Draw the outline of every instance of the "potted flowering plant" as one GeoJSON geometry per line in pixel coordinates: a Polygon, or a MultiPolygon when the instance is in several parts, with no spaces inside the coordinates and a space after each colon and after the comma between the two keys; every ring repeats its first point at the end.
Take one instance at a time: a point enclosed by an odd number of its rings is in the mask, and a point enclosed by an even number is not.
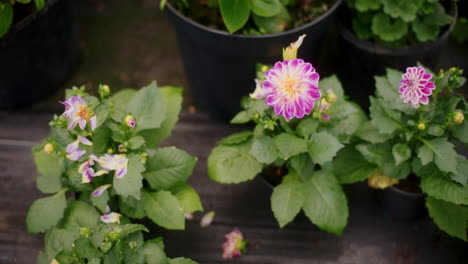
{"type": "Polygon", "coordinates": [[[193,188],[186,183],[198,159],[175,147],[155,148],[159,143],[169,135],[178,118],[182,99],[182,89],[174,87],[157,87],[154,82],[138,91],[129,89],[120,91],[111,97],[108,85],[99,86],[99,98],[87,94],[83,87],[66,90],[65,112],[50,122],[51,130],[50,136],[33,149],[34,160],[41,176],[37,178],[37,187],[41,192],[52,195],[33,202],[27,216],[28,231],[32,233],[45,233],[45,251],[38,256],[42,263],[49,263],[53,258],[60,263],[83,263],[84,258],[90,263],[194,263],[189,261],[174,262],[165,256],[161,238],[143,242],[142,231],[149,231],[141,224],[131,224],[130,219],[148,218],[161,227],[180,230],[184,228],[185,214],[203,210],[199,196],[193,188]]]}
{"type": "Polygon", "coordinates": [[[250,180],[259,175],[275,186],[271,198],[271,208],[281,228],[293,220],[302,209],[310,220],[321,229],[339,235],[346,226],[348,215],[347,199],[340,183],[350,183],[366,179],[375,169],[356,151],[344,145],[354,144],[357,139],[355,135],[361,125],[366,121],[366,117],[360,107],[346,99],[341,85],[337,78],[333,76],[320,80],[319,74],[311,64],[295,57],[302,40],[304,36],[283,51],[283,61],[279,61],[271,68],[265,65],[261,66],[258,75],[256,91],[243,101],[243,110],[230,121],[235,124],[242,124],[252,121],[256,124],[253,131],[246,131],[234,134],[220,140],[208,158],[208,176],[219,183],[237,183],[250,180]],[[348,174],[346,164],[348,155],[357,162],[348,167],[359,166],[358,171],[353,174],[348,174]]]}
{"type": "Polygon", "coordinates": [[[452,0],[416,0],[412,1],[400,0],[351,0],[346,2],[348,7],[345,12],[341,12],[339,29],[341,37],[341,49],[350,62],[340,70],[339,74],[345,82],[349,82],[351,87],[359,87],[359,90],[351,90],[350,95],[363,105],[368,105],[368,97],[372,92],[373,84],[371,78],[354,78],[358,75],[371,76],[384,74],[387,67],[403,70],[408,66],[421,62],[430,68],[438,68],[441,51],[455,25],[457,17],[457,3],[452,0]]]}
{"type": "Polygon", "coordinates": [[[0,1],[0,108],[10,108],[29,103],[46,95],[61,85],[71,71],[78,59],[79,51],[78,29],[72,0],[12,0],[10,1],[0,1]]]}
{"type": "Polygon", "coordinates": [[[452,68],[435,75],[422,67],[409,67],[404,74],[388,68],[386,76],[375,77],[376,83],[376,96],[370,98],[370,122],[363,126],[357,134],[368,143],[357,144],[355,148],[370,162],[380,169],[369,178],[369,185],[379,188],[389,188],[384,192],[380,192],[384,206],[390,214],[407,217],[416,217],[425,201],[429,214],[440,228],[452,236],[467,240],[466,234],[468,219],[468,159],[456,152],[456,142],[468,143],[468,125],[465,118],[468,109],[464,97],[456,93],[456,89],[466,82],[460,69],[452,68]],[[401,201],[395,204],[392,197],[401,201]]]}
{"type": "MultiPolygon", "coordinates": [[[[175,29],[184,63],[185,73],[192,93],[201,109],[222,120],[228,120],[241,109],[238,103],[242,97],[250,91],[255,71],[256,62],[271,64],[280,56],[280,48],[285,46],[293,40],[294,36],[305,34],[311,36],[304,43],[305,48],[301,58],[314,62],[318,60],[322,40],[333,20],[334,14],[343,0],[317,0],[313,1],[305,0],[292,1],[276,0],[223,0],[207,1],[193,0],[187,1],[173,0],[166,4],[167,14],[175,29]]],[[[167,1],[161,1],[163,6],[167,1]]]]}

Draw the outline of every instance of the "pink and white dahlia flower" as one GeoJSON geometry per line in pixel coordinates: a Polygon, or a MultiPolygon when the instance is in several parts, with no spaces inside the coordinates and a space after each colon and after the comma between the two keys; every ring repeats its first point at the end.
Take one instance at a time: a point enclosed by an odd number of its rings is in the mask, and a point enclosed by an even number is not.
{"type": "Polygon", "coordinates": [[[432,75],[428,73],[421,67],[408,67],[405,74],[402,75],[402,79],[400,82],[400,87],[399,89],[400,97],[405,103],[409,103],[413,108],[418,108],[420,104],[427,105],[429,102],[429,97],[432,93],[432,91],[436,88],[433,82],[431,82],[432,75]]]}
{"type": "Polygon", "coordinates": [[[78,124],[81,129],[84,130],[88,121],[93,131],[96,127],[96,116],[93,116],[93,113],[84,100],[80,95],[76,96],[73,96],[61,104],[65,104],[65,112],[62,114],[70,120],[70,123],[67,130],[72,130],[78,124]]]}
{"type": "Polygon", "coordinates": [[[266,104],[273,107],[276,115],[282,115],[288,120],[295,118],[302,118],[306,115],[310,114],[314,106],[314,102],[320,98],[321,94],[318,88],[319,76],[312,64],[305,62],[301,59],[293,59],[275,63],[273,68],[265,73],[266,80],[263,83],[263,88],[266,99],[266,104]]]}

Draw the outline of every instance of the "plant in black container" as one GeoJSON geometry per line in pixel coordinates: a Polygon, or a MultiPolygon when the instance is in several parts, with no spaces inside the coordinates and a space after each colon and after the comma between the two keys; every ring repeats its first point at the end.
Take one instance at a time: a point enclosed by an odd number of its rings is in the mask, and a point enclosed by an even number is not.
{"type": "Polygon", "coordinates": [[[339,74],[352,89],[348,93],[362,105],[368,106],[368,97],[372,92],[373,84],[371,78],[356,78],[356,76],[372,76],[384,73],[387,67],[403,70],[409,65],[415,65],[418,61],[431,68],[438,68],[441,50],[454,26],[457,16],[457,7],[456,2],[449,0],[348,0],[340,15],[340,28],[342,57],[347,57],[347,63],[341,63],[342,67],[339,74]]]}
{"type": "Polygon", "coordinates": [[[201,109],[222,120],[228,120],[240,110],[239,100],[252,89],[256,63],[273,63],[280,55],[281,47],[287,46],[298,34],[308,34],[308,39],[304,41],[302,58],[316,63],[320,53],[321,42],[331,23],[335,12],[343,0],[290,1],[284,0],[233,0],[185,1],[173,0],[166,4],[167,14],[176,31],[184,63],[185,73],[192,93],[201,109]]]}
{"type": "Polygon", "coordinates": [[[363,126],[357,134],[368,142],[355,147],[367,160],[379,168],[379,172],[369,177],[369,185],[384,190],[379,192],[383,208],[391,215],[397,218],[414,218],[420,215],[424,208],[425,203],[429,213],[438,227],[453,236],[467,241],[468,207],[468,159],[457,152],[455,146],[460,143],[468,144],[468,123],[465,118],[468,108],[463,96],[456,93],[456,89],[463,85],[467,79],[461,77],[462,71],[458,68],[442,71],[435,75],[422,67],[411,67],[404,73],[391,69],[387,69],[387,75],[375,77],[376,85],[376,96],[370,98],[370,122],[363,126]]]}
{"type": "Polygon", "coordinates": [[[74,13],[72,0],[53,0],[41,1],[15,0],[17,1],[0,2],[0,108],[10,108],[26,104],[43,97],[61,85],[68,75],[77,61],[79,51],[78,28],[74,13]]]}

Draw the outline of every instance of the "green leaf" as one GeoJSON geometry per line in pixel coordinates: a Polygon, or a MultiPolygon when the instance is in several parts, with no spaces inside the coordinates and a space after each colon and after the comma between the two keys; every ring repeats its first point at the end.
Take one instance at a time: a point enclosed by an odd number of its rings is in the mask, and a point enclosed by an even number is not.
{"type": "Polygon", "coordinates": [[[74,251],[82,258],[90,259],[93,258],[99,258],[103,256],[103,252],[98,249],[93,245],[89,239],[85,238],[81,237],[83,238],[80,238],[74,242],[74,251]]]}
{"type": "Polygon", "coordinates": [[[416,18],[411,24],[413,31],[414,32],[416,37],[420,42],[424,42],[437,39],[439,35],[440,31],[440,27],[438,25],[423,23],[420,19],[416,18]]]}
{"type": "Polygon", "coordinates": [[[418,153],[418,157],[420,158],[422,165],[425,165],[431,162],[433,162],[434,156],[434,154],[430,148],[425,145],[423,145],[419,148],[418,153]]]}
{"type": "Polygon", "coordinates": [[[308,179],[313,175],[315,168],[315,164],[307,153],[304,153],[297,155],[290,158],[289,163],[292,168],[301,178],[304,181],[308,179]]]}
{"type": "Polygon", "coordinates": [[[384,106],[404,113],[412,114],[416,112],[416,109],[410,106],[410,104],[406,103],[401,99],[398,91],[400,84],[401,77],[403,73],[399,71],[390,68],[386,68],[387,74],[386,76],[374,76],[376,87],[376,93],[381,100],[385,102],[384,106]]]}
{"type": "Polygon", "coordinates": [[[109,99],[110,110],[109,114],[112,119],[117,122],[123,122],[123,121],[125,117],[128,113],[128,107],[129,103],[133,97],[134,97],[137,92],[136,90],[132,89],[123,89],[114,94],[109,99]]]}
{"type": "Polygon", "coordinates": [[[383,12],[379,12],[373,17],[372,22],[371,28],[373,33],[383,40],[389,42],[398,40],[402,38],[408,31],[408,26],[403,20],[399,19],[393,19],[389,16],[383,12]]]}
{"type": "Polygon", "coordinates": [[[42,149],[33,153],[35,163],[38,171],[42,175],[37,178],[37,186],[40,191],[44,193],[54,193],[58,192],[62,188],[61,177],[63,170],[63,159],[59,157],[56,153],[46,154],[42,149]]]}
{"type": "Polygon", "coordinates": [[[45,0],[35,0],[36,9],[39,10],[43,8],[44,8],[45,4],[45,0]]]}
{"type": "Polygon", "coordinates": [[[468,215],[468,208],[450,203],[445,201],[436,199],[430,196],[426,196],[426,207],[428,208],[429,214],[439,228],[443,230],[450,235],[461,239],[467,241],[468,215]]]}
{"type": "Polygon", "coordinates": [[[371,28],[371,23],[373,15],[373,13],[371,12],[368,12],[364,13],[356,13],[352,18],[352,27],[354,31],[355,34],[361,39],[369,39],[374,36],[373,35],[371,28]]]}
{"type": "Polygon", "coordinates": [[[232,124],[243,124],[249,122],[251,119],[251,117],[247,111],[240,111],[240,112],[236,114],[236,116],[229,122],[232,124]]]}
{"type": "Polygon", "coordinates": [[[348,209],[346,197],[341,187],[335,178],[333,174],[323,171],[321,171],[314,174],[304,185],[305,191],[305,201],[303,207],[303,209],[308,218],[321,229],[334,234],[339,235],[342,233],[347,223],[348,213],[348,209]]]}
{"type": "Polygon", "coordinates": [[[128,197],[124,199],[124,198],[119,199],[119,207],[123,214],[131,218],[140,219],[145,218],[146,214],[144,210],[143,203],[139,200],[136,199],[131,196],[128,196],[128,197]]]}
{"type": "Polygon", "coordinates": [[[169,264],[169,261],[165,254],[163,250],[159,245],[158,241],[150,240],[145,242],[141,249],[141,253],[144,257],[144,263],[149,264],[169,264]]]}
{"type": "Polygon", "coordinates": [[[302,183],[298,181],[287,181],[289,182],[284,182],[274,188],[273,193],[271,197],[271,207],[275,217],[277,220],[281,228],[294,219],[295,217],[300,211],[304,202],[304,196],[302,183]]]}
{"type": "Polygon", "coordinates": [[[109,201],[109,194],[107,190],[97,197],[90,195],[90,200],[93,205],[102,213],[104,213],[106,209],[108,201],[109,201]]]}
{"type": "Polygon", "coordinates": [[[250,0],[250,8],[252,12],[259,16],[267,17],[271,17],[276,15],[280,13],[283,7],[280,1],[281,0],[250,0]]]}
{"type": "Polygon", "coordinates": [[[354,3],[354,7],[360,12],[364,12],[374,10],[379,10],[379,9],[381,6],[381,1],[379,0],[356,0],[354,3]]]}
{"type": "Polygon", "coordinates": [[[322,93],[325,93],[330,89],[336,94],[337,100],[336,102],[340,101],[344,101],[345,97],[343,88],[341,83],[337,77],[336,75],[331,75],[320,80],[319,85],[320,89],[322,93]]]}
{"type": "Polygon", "coordinates": [[[245,143],[244,144],[235,146],[223,146],[221,145],[214,148],[208,158],[208,175],[212,180],[223,183],[238,183],[253,179],[262,169],[262,164],[255,159],[249,152],[251,144],[245,143]]]}
{"type": "Polygon", "coordinates": [[[421,179],[421,189],[430,196],[439,199],[456,204],[468,205],[468,186],[463,187],[463,186],[459,184],[454,182],[446,175],[437,170],[433,171],[428,175],[424,175],[421,179]]]}
{"type": "Polygon", "coordinates": [[[121,225],[112,229],[118,233],[120,239],[122,239],[126,237],[135,232],[142,231],[149,232],[149,231],[144,225],[140,224],[124,224],[126,225],[121,225]]]}
{"type": "Polygon", "coordinates": [[[163,100],[167,108],[165,120],[162,123],[160,128],[151,129],[140,131],[139,134],[145,138],[146,142],[149,147],[155,147],[168,137],[170,136],[175,125],[177,123],[182,106],[182,88],[169,86],[165,86],[158,89],[163,96],[163,100]]]}
{"type": "Polygon", "coordinates": [[[250,131],[244,131],[242,132],[236,133],[226,137],[217,142],[219,143],[217,144],[224,145],[237,145],[245,142],[252,137],[253,133],[250,131]]]}
{"type": "Polygon", "coordinates": [[[339,137],[345,135],[352,136],[363,126],[361,125],[367,121],[367,119],[366,115],[362,112],[356,112],[347,116],[347,118],[342,119],[337,122],[333,123],[332,127],[331,127],[330,131],[333,135],[339,137]]]}
{"type": "Polygon", "coordinates": [[[255,137],[253,140],[253,143],[249,153],[256,158],[259,162],[267,164],[269,164],[273,162],[277,159],[279,154],[277,149],[275,143],[274,139],[268,136],[263,136],[259,137],[255,137]]]}
{"type": "Polygon", "coordinates": [[[422,7],[424,3],[424,0],[413,0],[409,1],[405,0],[381,0],[383,4],[383,8],[386,14],[390,15],[394,18],[401,18],[404,22],[409,22],[413,21],[416,17],[418,12],[422,7]]]}
{"type": "Polygon", "coordinates": [[[457,158],[457,173],[451,174],[450,175],[453,180],[463,185],[463,186],[467,185],[468,181],[468,159],[465,157],[461,155],[458,155],[457,158]]]}
{"type": "Polygon", "coordinates": [[[391,135],[385,134],[381,134],[378,129],[373,126],[371,122],[366,122],[361,125],[361,126],[359,130],[357,131],[357,135],[362,139],[369,142],[374,143],[382,143],[386,141],[391,138],[391,135]]]}
{"type": "Polygon", "coordinates": [[[108,148],[109,148],[112,141],[112,131],[109,127],[105,126],[100,126],[99,128],[98,126],[94,132],[93,147],[93,154],[94,154],[98,155],[107,153],[108,148]]]}
{"type": "Polygon", "coordinates": [[[445,138],[436,138],[429,141],[422,141],[428,148],[434,152],[434,161],[440,170],[447,172],[457,173],[457,164],[456,159],[458,155],[454,148],[454,145],[445,138]]]}
{"type": "Polygon", "coordinates": [[[190,176],[196,163],[197,159],[184,151],[173,147],[158,148],[154,155],[147,161],[147,171],[143,174],[145,178],[149,183],[152,188],[161,189],[170,189],[181,183],[185,183],[190,176]]]}
{"type": "Polygon", "coordinates": [[[131,149],[137,149],[144,145],[145,143],[145,139],[141,136],[134,136],[136,137],[132,137],[128,142],[128,147],[131,149]]]}
{"type": "Polygon", "coordinates": [[[400,179],[404,178],[409,175],[411,169],[411,165],[408,160],[396,166],[396,162],[393,157],[392,152],[392,147],[388,144],[359,144],[354,147],[363,155],[363,157],[371,163],[375,164],[383,171],[384,175],[396,179],[400,179]]]}
{"type": "Polygon", "coordinates": [[[7,33],[13,21],[13,10],[12,6],[8,3],[0,2],[0,37],[1,37],[7,33]]]}
{"type": "Polygon", "coordinates": [[[165,228],[175,230],[182,230],[185,228],[184,215],[184,211],[182,207],[177,198],[167,191],[163,191],[153,192],[143,191],[143,200],[142,200],[146,214],[153,222],[165,228]]]}
{"type": "Polygon", "coordinates": [[[65,209],[67,206],[65,197],[65,193],[67,189],[63,189],[55,195],[43,198],[38,199],[34,201],[29,209],[27,214],[26,221],[28,232],[33,233],[45,232],[48,229],[57,224],[64,214],[65,209]]]}
{"type": "Polygon", "coordinates": [[[140,191],[143,186],[143,177],[141,173],[145,170],[143,165],[140,161],[138,155],[132,155],[128,157],[129,161],[127,167],[127,173],[121,178],[114,177],[113,182],[113,188],[117,194],[123,197],[131,196],[138,200],[140,199],[140,191]]]}
{"type": "Polygon", "coordinates": [[[441,3],[435,2],[437,3],[433,3],[431,8],[433,11],[422,19],[422,22],[426,24],[433,24],[439,26],[443,26],[451,23],[453,19],[451,16],[446,13],[445,9],[441,3]]]}
{"type": "Polygon", "coordinates": [[[247,22],[249,18],[250,14],[249,0],[219,0],[220,11],[225,24],[229,32],[232,33],[242,28],[247,22]]]}
{"type": "Polygon", "coordinates": [[[280,157],[286,160],[293,156],[297,155],[301,153],[307,152],[307,140],[300,138],[290,134],[284,133],[281,134],[275,137],[275,142],[276,146],[279,151],[280,157]]]}
{"type": "Polygon", "coordinates": [[[174,258],[169,260],[169,264],[198,264],[198,263],[192,260],[185,258],[174,258]]]}
{"type": "Polygon", "coordinates": [[[199,196],[195,190],[194,189],[194,188],[186,184],[178,185],[175,189],[171,190],[173,194],[179,201],[185,213],[192,213],[198,211],[202,211],[204,210],[199,196]]]}
{"type": "Polygon", "coordinates": [[[50,258],[48,262],[49,264],[53,258],[60,252],[64,250],[70,250],[75,240],[79,237],[78,233],[63,229],[53,228],[46,232],[44,240],[44,248],[46,255],[50,258]]]}
{"type": "Polygon", "coordinates": [[[335,157],[338,151],[344,147],[336,137],[327,132],[323,131],[319,133],[314,135],[313,135],[309,143],[308,152],[311,157],[313,161],[321,165],[325,163],[333,160],[333,157],[335,157]]]}
{"type": "Polygon", "coordinates": [[[144,87],[136,93],[130,101],[127,111],[133,115],[136,119],[136,130],[139,131],[147,129],[160,128],[162,123],[166,118],[166,105],[164,101],[163,97],[161,93],[158,89],[155,80],[149,86],[144,87]]]}
{"type": "Polygon", "coordinates": [[[371,96],[370,98],[371,105],[369,109],[370,110],[371,124],[376,128],[383,134],[391,134],[396,130],[400,128],[399,120],[401,119],[401,113],[394,111],[390,109],[385,109],[382,102],[371,96]]]}
{"type": "Polygon", "coordinates": [[[468,122],[465,121],[465,122],[459,125],[454,126],[452,129],[452,135],[463,143],[466,144],[468,144],[468,122]]]}
{"type": "Polygon", "coordinates": [[[392,149],[392,154],[396,163],[394,164],[398,165],[405,161],[407,161],[411,156],[411,149],[405,144],[395,144],[392,149]]]}
{"type": "Polygon", "coordinates": [[[99,221],[100,214],[96,210],[94,207],[87,203],[82,201],[70,201],[63,220],[63,227],[68,230],[77,231],[82,227],[88,227],[92,228],[96,227],[99,221]]]}
{"type": "Polygon", "coordinates": [[[340,184],[347,184],[361,181],[366,180],[369,176],[373,174],[377,168],[376,166],[366,161],[364,157],[352,146],[347,146],[339,151],[336,157],[333,162],[332,172],[336,177],[340,184]]]}
{"type": "Polygon", "coordinates": [[[281,7],[281,9],[279,13],[273,16],[267,17],[254,14],[252,16],[254,22],[256,26],[257,26],[261,33],[266,34],[270,34],[279,33],[284,31],[287,25],[289,25],[291,21],[291,17],[287,9],[283,7],[281,7]]]}
{"type": "Polygon", "coordinates": [[[307,118],[303,118],[299,123],[296,128],[296,134],[299,136],[303,137],[304,139],[308,139],[310,135],[316,131],[319,124],[319,122],[317,119],[307,118]]]}

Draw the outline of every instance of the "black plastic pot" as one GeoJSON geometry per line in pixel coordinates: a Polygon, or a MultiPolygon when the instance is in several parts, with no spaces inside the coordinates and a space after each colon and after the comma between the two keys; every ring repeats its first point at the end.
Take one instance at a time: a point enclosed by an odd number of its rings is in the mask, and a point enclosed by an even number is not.
{"type": "Polygon", "coordinates": [[[408,67],[413,66],[420,62],[425,66],[434,70],[438,70],[440,62],[441,51],[454,27],[458,13],[456,2],[451,1],[450,13],[454,18],[453,22],[448,26],[438,39],[418,45],[401,47],[388,47],[365,40],[359,39],[348,27],[346,23],[346,9],[340,10],[339,34],[340,32],[340,50],[341,58],[338,63],[338,74],[343,83],[346,90],[346,94],[353,100],[357,102],[363,107],[367,109],[369,105],[369,95],[373,94],[374,90],[374,80],[373,76],[385,74],[386,68],[394,68],[403,71],[408,67]]]}
{"type": "Polygon", "coordinates": [[[299,51],[300,57],[316,66],[320,50],[321,41],[332,23],[335,12],[343,0],[337,0],[335,4],[323,15],[315,20],[298,28],[282,33],[258,36],[230,34],[226,32],[215,30],[197,23],[179,13],[172,5],[168,4],[166,9],[168,17],[176,30],[180,50],[183,58],[185,74],[191,93],[200,109],[218,119],[226,121],[231,119],[240,109],[240,99],[253,91],[255,87],[256,62],[271,64],[282,59],[282,48],[287,46],[303,34],[308,34],[299,51]]]}
{"type": "Polygon", "coordinates": [[[0,108],[10,108],[26,104],[45,96],[61,85],[71,70],[78,58],[79,52],[78,27],[72,6],[73,0],[48,0],[45,7],[41,10],[32,14],[13,26],[5,36],[0,39],[0,108]]]}
{"type": "Polygon", "coordinates": [[[382,190],[378,190],[377,194],[379,202],[385,214],[394,219],[405,220],[410,220],[415,219],[424,215],[426,211],[425,206],[425,194],[421,193],[415,193],[404,191],[393,186],[382,190]]]}

